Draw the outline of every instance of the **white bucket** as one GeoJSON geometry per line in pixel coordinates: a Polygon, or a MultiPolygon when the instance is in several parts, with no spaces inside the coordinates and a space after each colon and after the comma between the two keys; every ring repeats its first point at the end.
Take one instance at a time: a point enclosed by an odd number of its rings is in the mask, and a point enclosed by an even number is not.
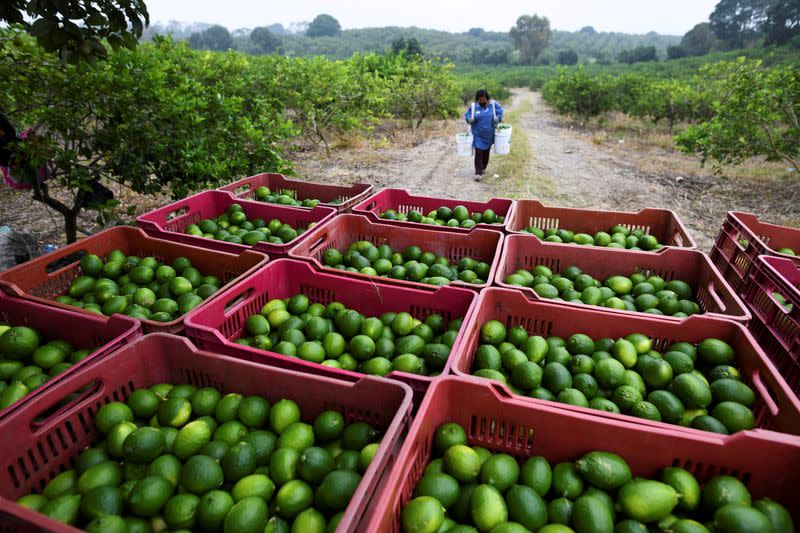
{"type": "Polygon", "coordinates": [[[496,155],[504,155],[510,153],[510,142],[512,130],[512,126],[508,126],[501,129],[497,128],[495,130],[495,135],[494,150],[496,155]]]}
{"type": "Polygon", "coordinates": [[[456,135],[456,139],[458,154],[460,156],[472,156],[473,152],[473,146],[472,148],[473,139],[473,135],[469,132],[463,132],[456,135]]]}

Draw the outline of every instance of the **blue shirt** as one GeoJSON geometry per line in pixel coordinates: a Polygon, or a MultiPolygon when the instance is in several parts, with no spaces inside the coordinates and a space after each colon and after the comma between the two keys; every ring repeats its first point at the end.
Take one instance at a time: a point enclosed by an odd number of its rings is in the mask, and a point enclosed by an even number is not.
{"type": "MultiPolygon", "coordinates": [[[[498,121],[502,121],[503,113],[503,107],[497,102],[492,100],[485,107],[475,103],[475,111],[474,122],[471,126],[471,130],[473,135],[473,147],[478,149],[485,150],[490,148],[494,143],[494,129],[492,104],[494,105],[496,117],[498,121]]],[[[464,116],[465,120],[469,121],[472,116],[472,108],[471,104],[464,116]]]]}

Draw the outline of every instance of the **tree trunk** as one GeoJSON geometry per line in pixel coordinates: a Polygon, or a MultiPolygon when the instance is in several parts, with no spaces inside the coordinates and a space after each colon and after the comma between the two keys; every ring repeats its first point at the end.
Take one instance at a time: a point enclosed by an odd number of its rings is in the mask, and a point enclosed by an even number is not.
{"type": "Polygon", "coordinates": [[[77,194],[72,208],[50,196],[47,182],[41,182],[37,179],[33,179],[33,199],[55,210],[64,217],[66,243],[73,243],[77,238],[77,224],[78,216],[84,206],[84,202],[86,194],[82,189],[77,194]]]}
{"type": "Polygon", "coordinates": [[[77,239],[77,223],[78,217],[77,213],[71,212],[63,215],[65,227],[65,235],[67,244],[74,243],[77,239]]]}

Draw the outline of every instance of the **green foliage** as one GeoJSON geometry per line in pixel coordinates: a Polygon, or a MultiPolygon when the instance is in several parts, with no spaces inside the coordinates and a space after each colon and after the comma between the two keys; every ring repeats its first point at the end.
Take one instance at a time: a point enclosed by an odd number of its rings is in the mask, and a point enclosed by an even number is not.
{"type": "Polygon", "coordinates": [[[123,48],[134,48],[145,27],[149,24],[149,15],[143,0],[128,0],[124,2],[112,0],[95,0],[91,2],[4,0],[0,6],[0,22],[20,25],[31,35],[36,37],[38,44],[48,51],[58,53],[63,61],[73,62],[81,59],[91,61],[107,56],[106,43],[115,49],[123,48]]]}
{"type": "Polygon", "coordinates": [[[582,66],[575,69],[560,69],[556,77],[543,85],[542,90],[542,97],[560,113],[573,116],[583,121],[603,114],[612,109],[614,102],[613,88],[609,78],[605,76],[590,76],[582,66]]]}
{"type": "Polygon", "coordinates": [[[258,27],[253,29],[250,35],[250,40],[255,46],[260,53],[268,54],[276,51],[281,44],[281,39],[265,27],[258,27]]]}
{"type": "Polygon", "coordinates": [[[667,59],[679,59],[685,57],[689,55],[688,51],[682,46],[671,46],[667,48],[667,59]]]}
{"type": "Polygon", "coordinates": [[[767,12],[767,20],[764,26],[766,44],[775,44],[780,45],[788,43],[800,36],[800,4],[795,0],[774,0],[767,12]]]}
{"type": "Polygon", "coordinates": [[[498,80],[492,76],[470,75],[461,75],[457,77],[458,91],[459,98],[462,104],[466,105],[471,103],[477,90],[482,89],[487,90],[492,98],[499,101],[509,98],[511,94],[509,90],[498,80]]]}
{"type": "Polygon", "coordinates": [[[387,90],[375,75],[361,68],[362,57],[357,56],[349,60],[332,62],[321,57],[292,59],[276,56],[265,56],[254,59],[253,63],[258,72],[257,90],[267,93],[272,93],[277,105],[287,111],[292,121],[311,141],[323,143],[327,150],[332,135],[339,135],[366,130],[378,116],[382,116],[386,107],[387,90]]]}
{"type": "Polygon", "coordinates": [[[511,28],[509,34],[516,50],[519,52],[520,62],[524,64],[533,64],[549,43],[551,35],[550,23],[547,17],[541,17],[537,15],[522,15],[517,20],[515,26],[511,28]]]}
{"type": "Polygon", "coordinates": [[[710,17],[710,28],[728,49],[754,46],[763,39],[766,44],[786,44],[800,34],[800,4],[795,0],[721,0],[716,6],[710,17]]]}
{"type": "Polygon", "coordinates": [[[201,31],[191,34],[188,40],[190,47],[196,50],[226,51],[235,47],[230,32],[224,27],[219,25],[215,25],[201,31]]]}
{"type": "Polygon", "coordinates": [[[306,35],[311,38],[327,36],[334,36],[342,32],[341,27],[337,19],[327,14],[320,14],[315,17],[309,26],[306,32],[306,35]]]}
{"type": "MultiPolygon", "coordinates": [[[[319,55],[334,59],[346,59],[356,53],[385,52],[389,44],[400,39],[407,41],[415,39],[428,55],[445,57],[459,65],[503,65],[520,63],[519,54],[514,51],[512,40],[508,32],[494,32],[475,27],[464,33],[452,33],[433,29],[392,27],[351,29],[343,30],[335,35],[310,37],[304,33],[287,33],[281,25],[272,25],[266,28],[281,39],[280,53],[293,57],[319,55]]],[[[659,56],[664,56],[668,46],[680,44],[680,36],[661,35],[651,32],[644,34],[634,34],[588,31],[575,32],[552,30],[548,46],[542,51],[537,60],[538,64],[556,65],[560,52],[575,51],[583,62],[598,61],[608,63],[615,59],[621,51],[641,46],[655,46],[659,56]]],[[[168,25],[155,24],[145,30],[145,40],[154,35],[171,33],[175,39],[186,39],[193,33],[207,29],[208,25],[199,24],[185,25],[171,21],[168,25]]],[[[258,54],[264,53],[252,40],[248,34],[236,31],[233,36],[235,48],[247,53],[258,54]]]]}
{"type": "Polygon", "coordinates": [[[791,66],[769,69],[762,68],[759,62],[748,61],[743,58],[734,62],[722,63],[709,66],[703,73],[707,82],[718,84],[717,98],[713,106],[714,116],[706,122],[689,128],[676,138],[679,147],[685,151],[701,155],[704,162],[710,158],[718,164],[737,164],[751,157],[762,156],[769,161],[785,161],[800,173],[800,69],[791,66]]]}
{"type": "Polygon", "coordinates": [[[684,35],[681,41],[681,48],[685,50],[687,56],[699,56],[707,54],[713,49],[718,47],[719,43],[712,30],[709,22],[704,22],[696,25],[684,35]]]}
{"type": "Polygon", "coordinates": [[[246,58],[237,54],[192,53],[187,47],[167,40],[109,54],[107,61],[92,65],[85,63],[63,66],[56,57],[43,51],[35,42],[10,29],[0,32],[0,107],[17,125],[33,127],[37,134],[14,147],[36,168],[50,161],[54,167],[52,179],[43,183],[34,182],[34,197],[63,215],[68,239],[75,240],[77,215],[90,205],[93,183],[100,178],[111,179],[138,192],[151,193],[167,187],[177,196],[266,168],[286,169],[275,145],[294,134],[290,124],[283,119],[274,103],[253,90],[252,73],[246,58]],[[68,191],[73,199],[71,206],[50,193],[53,186],[68,191]]]}
{"type": "Polygon", "coordinates": [[[0,108],[19,128],[34,127],[35,134],[12,146],[18,174],[29,173],[49,162],[54,168],[51,179],[43,183],[33,180],[34,198],[59,212],[64,218],[68,241],[75,240],[77,217],[86,208],[97,210],[104,220],[117,203],[93,204],[93,191],[101,179],[114,181],[139,193],[170,192],[177,198],[264,170],[287,172],[290,165],[281,158],[284,144],[300,133],[327,146],[332,135],[366,132],[379,117],[396,117],[417,128],[424,119],[444,118],[457,112],[458,92],[451,64],[439,60],[408,57],[404,54],[358,55],[345,61],[331,61],[324,58],[291,58],[274,55],[247,56],[237,52],[200,52],[164,37],[134,49],[111,52],[106,61],[93,64],[84,62],[65,66],[18,29],[1,29],[0,34],[0,108]],[[51,189],[69,194],[51,194],[51,189]]]}
{"type": "Polygon", "coordinates": [[[762,27],[766,20],[766,11],[773,0],[720,0],[709,18],[711,29],[727,48],[739,48],[753,45],[762,36],[762,27]]]}
{"type": "Polygon", "coordinates": [[[409,57],[420,56],[424,55],[423,49],[419,42],[416,38],[412,38],[406,39],[402,37],[391,42],[391,51],[395,54],[403,54],[409,57]]]}
{"type": "Polygon", "coordinates": [[[653,61],[657,61],[657,54],[655,46],[640,46],[633,49],[625,50],[620,53],[618,58],[621,63],[630,64],[640,62],[653,61]]]}
{"type": "Polygon", "coordinates": [[[569,66],[578,64],[579,57],[577,53],[573,50],[567,50],[559,52],[558,57],[558,64],[569,66]]]}
{"type": "Polygon", "coordinates": [[[406,120],[412,129],[416,129],[425,118],[434,119],[453,116],[457,113],[458,97],[458,88],[452,74],[453,64],[430,58],[413,57],[409,58],[404,55],[390,54],[379,55],[371,54],[364,56],[357,56],[353,59],[362,71],[369,72],[382,82],[385,91],[385,113],[406,120]]]}

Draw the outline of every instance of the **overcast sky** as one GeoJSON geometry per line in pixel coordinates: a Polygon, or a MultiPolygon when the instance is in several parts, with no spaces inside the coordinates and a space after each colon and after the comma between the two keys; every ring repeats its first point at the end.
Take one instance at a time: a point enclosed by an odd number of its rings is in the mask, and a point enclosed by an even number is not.
{"type": "Polygon", "coordinates": [[[414,26],[460,32],[476,27],[505,32],[512,26],[519,15],[535,13],[549,17],[553,29],[573,31],[587,25],[593,26],[599,31],[642,33],[653,31],[664,34],[682,35],[697,23],[707,20],[718,0],[503,0],[496,1],[478,0],[292,0],[285,1],[267,0],[147,0],[146,4],[149,10],[152,22],[180,21],[217,23],[232,29],[265,25],[277,22],[286,25],[293,22],[309,21],[320,13],[328,13],[336,17],[345,29],[394,25],[399,26],[414,26]]]}

